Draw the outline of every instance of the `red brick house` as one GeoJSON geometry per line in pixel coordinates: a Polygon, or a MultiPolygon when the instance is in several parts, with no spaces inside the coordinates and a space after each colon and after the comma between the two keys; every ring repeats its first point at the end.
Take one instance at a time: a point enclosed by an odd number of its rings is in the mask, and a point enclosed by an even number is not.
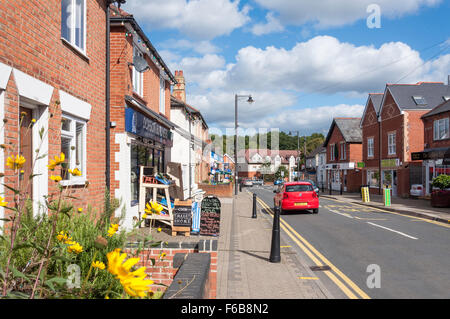
{"type": "Polygon", "coordinates": [[[138,216],[139,182],[140,166],[152,166],[158,172],[165,172],[170,150],[173,143],[171,130],[175,126],[170,120],[170,99],[171,85],[177,81],[133,16],[120,9],[111,6],[110,30],[111,48],[110,52],[111,80],[111,120],[112,124],[110,141],[111,145],[110,155],[111,161],[111,194],[122,201],[123,207],[118,208],[118,215],[124,206],[127,213],[122,225],[126,228],[131,227],[133,218],[138,216]]]}
{"type": "Polygon", "coordinates": [[[393,195],[405,197],[409,196],[411,184],[422,184],[423,180],[422,171],[422,164],[420,160],[416,161],[411,158],[411,153],[422,151],[424,144],[424,125],[421,119],[423,115],[444,101],[444,97],[450,95],[450,86],[440,82],[420,82],[416,84],[387,84],[385,90],[381,104],[379,115],[381,138],[381,162],[381,181],[382,185],[391,185],[393,195]]]}
{"type": "MultiPolygon", "coordinates": [[[[96,209],[103,206],[105,186],[105,99],[106,59],[105,55],[106,39],[106,1],[93,0],[41,1],[4,1],[0,2],[0,108],[0,117],[4,126],[0,134],[0,144],[7,146],[0,156],[0,170],[4,175],[0,182],[13,186],[28,180],[29,174],[43,174],[35,176],[27,188],[33,203],[33,213],[46,212],[43,196],[51,195],[57,191],[56,183],[48,178],[51,174],[60,175],[59,171],[49,172],[47,166],[53,157],[64,151],[69,168],[80,168],[82,176],[66,176],[59,184],[72,186],[77,206],[86,208],[90,204],[96,209]],[[4,164],[6,157],[15,154],[22,154],[26,159],[23,175],[19,176],[4,164]]],[[[0,191],[9,203],[13,201],[11,192],[1,184],[0,191]]],[[[0,218],[4,217],[5,212],[2,207],[0,218]]]]}
{"type": "Polygon", "coordinates": [[[383,93],[370,93],[368,97],[364,111],[361,120],[360,126],[362,130],[363,141],[362,146],[362,159],[364,166],[362,169],[362,185],[368,185],[371,193],[379,194],[379,177],[380,171],[379,167],[380,163],[379,159],[380,141],[380,132],[379,113],[383,96],[383,93]]]}
{"type": "Polygon", "coordinates": [[[326,175],[327,186],[335,190],[341,190],[351,192],[359,192],[361,184],[361,169],[358,168],[358,163],[362,162],[362,132],[360,126],[361,118],[334,118],[331,125],[323,145],[326,149],[327,154],[326,175]]]}
{"type": "Polygon", "coordinates": [[[421,118],[424,125],[424,150],[418,154],[423,160],[423,166],[425,169],[425,188],[426,194],[430,194],[432,190],[431,183],[434,178],[441,174],[445,174],[450,175],[450,133],[449,129],[450,113],[450,96],[445,96],[446,101],[436,107],[422,116],[421,118]]]}

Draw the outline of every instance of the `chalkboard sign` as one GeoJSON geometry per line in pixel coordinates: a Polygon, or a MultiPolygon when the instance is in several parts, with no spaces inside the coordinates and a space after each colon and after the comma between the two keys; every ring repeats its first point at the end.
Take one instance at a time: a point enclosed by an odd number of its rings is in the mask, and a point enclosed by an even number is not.
{"type": "Polygon", "coordinates": [[[221,205],[220,201],[217,197],[213,196],[207,196],[202,200],[201,205],[200,231],[200,235],[218,236],[220,228],[220,217],[221,205]]]}
{"type": "Polygon", "coordinates": [[[192,222],[192,202],[190,201],[180,201],[176,200],[174,204],[173,217],[173,226],[182,227],[189,227],[190,229],[192,222]]]}

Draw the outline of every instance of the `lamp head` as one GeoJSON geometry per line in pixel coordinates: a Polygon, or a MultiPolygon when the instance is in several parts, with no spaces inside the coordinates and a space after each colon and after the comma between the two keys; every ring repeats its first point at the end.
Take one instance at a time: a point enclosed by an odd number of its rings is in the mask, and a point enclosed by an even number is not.
{"type": "Polygon", "coordinates": [[[249,95],[249,97],[247,101],[248,103],[252,103],[255,101],[253,100],[251,95],[249,95]]]}

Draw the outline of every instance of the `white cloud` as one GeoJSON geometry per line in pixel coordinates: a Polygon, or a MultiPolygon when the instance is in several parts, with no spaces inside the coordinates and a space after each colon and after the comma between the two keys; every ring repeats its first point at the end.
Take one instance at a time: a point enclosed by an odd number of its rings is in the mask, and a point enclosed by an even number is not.
{"type": "Polygon", "coordinates": [[[306,23],[311,23],[320,28],[346,25],[361,19],[366,19],[370,14],[366,12],[368,5],[375,3],[380,6],[382,17],[393,18],[399,17],[408,14],[412,14],[416,12],[422,7],[434,6],[440,4],[443,0],[379,0],[375,2],[372,0],[325,0],[316,1],[306,0],[254,0],[265,8],[279,13],[281,21],[286,24],[297,25],[302,25],[306,23]]]}
{"type": "Polygon", "coordinates": [[[190,38],[198,40],[209,40],[222,35],[226,35],[230,33],[235,29],[241,27],[250,20],[248,15],[249,7],[245,5],[241,10],[239,7],[239,1],[223,0],[155,0],[151,1],[143,0],[128,1],[123,8],[134,15],[141,24],[146,24],[154,28],[159,28],[176,29],[190,38]]]}
{"type": "Polygon", "coordinates": [[[274,17],[274,16],[273,12],[269,12],[266,16],[266,18],[267,22],[264,24],[260,23],[255,25],[251,28],[251,32],[256,35],[264,35],[266,34],[280,32],[284,30],[284,28],[278,19],[274,17]]]}

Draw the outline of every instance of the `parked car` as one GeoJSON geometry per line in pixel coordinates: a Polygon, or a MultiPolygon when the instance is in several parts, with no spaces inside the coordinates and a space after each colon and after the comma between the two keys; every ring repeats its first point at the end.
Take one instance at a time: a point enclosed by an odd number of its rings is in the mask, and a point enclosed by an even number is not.
{"type": "Polygon", "coordinates": [[[248,179],[247,179],[243,181],[243,186],[249,187],[253,186],[253,184],[252,180],[248,179]]]}
{"type": "Polygon", "coordinates": [[[420,196],[424,196],[424,189],[423,185],[419,184],[413,184],[411,185],[410,194],[412,196],[418,197],[420,196]]]}
{"type": "Polygon", "coordinates": [[[274,185],[278,185],[283,184],[284,181],[280,179],[274,181],[274,185]]]}
{"type": "Polygon", "coordinates": [[[262,185],[264,184],[262,179],[253,179],[252,181],[253,185],[262,185]]]}
{"type": "Polygon", "coordinates": [[[313,180],[309,180],[309,179],[308,180],[304,180],[304,181],[311,183],[313,187],[315,192],[316,192],[317,196],[319,196],[319,188],[318,188],[313,180]]]}
{"type": "Polygon", "coordinates": [[[289,211],[304,210],[311,210],[316,215],[319,211],[319,198],[310,182],[302,181],[297,182],[292,182],[284,183],[278,190],[274,190],[275,195],[274,198],[274,205],[280,207],[282,213],[289,211]]]}

